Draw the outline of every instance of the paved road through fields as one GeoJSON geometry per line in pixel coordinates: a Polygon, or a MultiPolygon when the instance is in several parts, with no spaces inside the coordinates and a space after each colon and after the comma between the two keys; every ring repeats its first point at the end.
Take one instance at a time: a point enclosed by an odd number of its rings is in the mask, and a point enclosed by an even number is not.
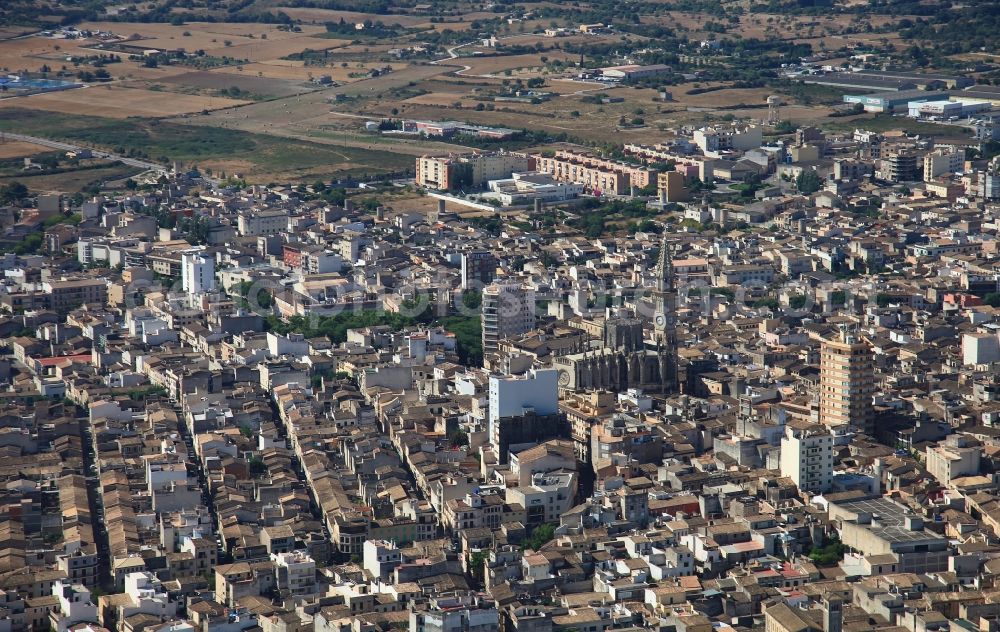
{"type": "Polygon", "coordinates": [[[31,143],[64,151],[80,151],[84,149],[90,149],[93,153],[94,157],[109,160],[116,160],[130,166],[164,173],[168,172],[168,168],[159,164],[119,155],[58,141],[20,134],[4,132],[2,137],[6,140],[14,140],[31,143]]]}

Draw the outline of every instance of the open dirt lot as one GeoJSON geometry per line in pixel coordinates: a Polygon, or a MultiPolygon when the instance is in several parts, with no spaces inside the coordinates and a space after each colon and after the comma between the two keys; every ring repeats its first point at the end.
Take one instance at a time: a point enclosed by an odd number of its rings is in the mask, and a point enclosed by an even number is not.
{"type": "Polygon", "coordinates": [[[257,62],[279,59],[303,51],[306,47],[315,50],[321,50],[338,48],[344,45],[344,40],[309,37],[279,40],[254,40],[241,43],[234,43],[230,47],[223,46],[205,49],[207,55],[216,56],[225,56],[257,62]]]}
{"type": "MultiPolygon", "coordinates": [[[[348,113],[357,98],[374,99],[395,89],[406,88],[410,82],[429,78],[447,71],[448,67],[429,65],[411,66],[406,72],[395,72],[375,78],[286,98],[219,110],[208,115],[182,120],[186,123],[249,131],[287,137],[314,140],[318,142],[343,143],[367,149],[370,145],[377,149],[388,149],[382,142],[375,147],[373,141],[354,138],[350,139],[331,130],[347,129],[354,134],[363,127],[366,117],[360,114],[356,118],[348,113]],[[337,93],[347,95],[348,100],[341,103],[331,101],[337,93]]],[[[420,145],[403,142],[401,152],[411,155],[426,152],[420,145]]],[[[385,101],[386,112],[399,103],[396,98],[385,101]]]]}
{"type": "MultiPolygon", "coordinates": [[[[556,37],[549,37],[539,33],[528,33],[503,37],[502,44],[506,46],[534,46],[541,45],[547,48],[560,47],[570,44],[604,44],[622,40],[624,36],[617,34],[573,34],[556,37]]],[[[632,40],[643,39],[633,35],[628,35],[632,40]]],[[[549,24],[545,24],[542,28],[547,28],[549,24]]]]}
{"type": "Polygon", "coordinates": [[[29,33],[34,32],[36,29],[32,27],[4,26],[0,28],[0,40],[8,39],[20,36],[29,33]]]}
{"type": "Polygon", "coordinates": [[[5,99],[0,102],[0,107],[29,108],[48,111],[115,118],[172,116],[241,105],[247,102],[232,99],[167,93],[157,91],[117,87],[109,85],[5,99]]]}
{"type": "Polygon", "coordinates": [[[317,73],[312,67],[306,67],[304,62],[292,60],[271,60],[269,61],[242,65],[242,72],[237,68],[220,68],[209,71],[213,73],[232,74],[261,77],[268,79],[297,82],[304,82],[309,81],[310,75],[315,76],[322,73],[317,73]]]}
{"type": "Polygon", "coordinates": [[[402,101],[400,105],[404,106],[427,105],[445,107],[451,106],[456,102],[462,102],[464,107],[474,107],[475,103],[470,97],[469,93],[443,92],[435,92],[427,94],[419,95],[402,101]]]}

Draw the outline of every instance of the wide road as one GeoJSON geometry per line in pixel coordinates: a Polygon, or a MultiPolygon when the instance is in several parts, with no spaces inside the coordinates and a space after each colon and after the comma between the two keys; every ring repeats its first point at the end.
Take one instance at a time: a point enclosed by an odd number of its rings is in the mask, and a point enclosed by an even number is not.
{"type": "Polygon", "coordinates": [[[2,137],[6,140],[16,140],[31,143],[64,151],[80,151],[86,149],[90,149],[96,158],[119,161],[129,166],[166,173],[168,169],[162,165],[133,158],[118,155],[102,151],[53,140],[20,134],[4,132],[2,137]]]}

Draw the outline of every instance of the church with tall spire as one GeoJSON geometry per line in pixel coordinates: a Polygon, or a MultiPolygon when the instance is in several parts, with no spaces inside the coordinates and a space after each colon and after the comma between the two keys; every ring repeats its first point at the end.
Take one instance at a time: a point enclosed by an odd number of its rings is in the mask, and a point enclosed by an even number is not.
{"type": "Polygon", "coordinates": [[[660,362],[661,391],[665,393],[675,393],[678,388],[676,321],[676,281],[673,264],[673,249],[664,232],[661,244],[656,273],[656,287],[654,297],[654,317],[653,340],[660,362]]]}
{"type": "Polygon", "coordinates": [[[573,390],[601,390],[622,391],[635,388],[651,394],[669,395],[678,392],[678,373],[676,333],[676,283],[673,266],[672,248],[664,237],[655,274],[655,283],[652,294],[653,312],[653,332],[651,338],[645,335],[649,322],[631,315],[619,315],[608,317],[604,323],[604,341],[600,348],[554,358],[553,365],[559,372],[559,386],[573,390]]]}

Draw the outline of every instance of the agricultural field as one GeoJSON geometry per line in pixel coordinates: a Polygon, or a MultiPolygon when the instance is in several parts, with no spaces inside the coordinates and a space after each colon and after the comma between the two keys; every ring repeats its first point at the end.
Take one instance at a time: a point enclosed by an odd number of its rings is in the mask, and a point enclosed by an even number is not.
{"type": "Polygon", "coordinates": [[[161,90],[127,88],[111,84],[0,100],[0,109],[29,107],[35,110],[115,118],[173,116],[242,105],[247,102],[234,99],[195,95],[173,94],[165,96],[161,90]]]}
{"type": "Polygon", "coordinates": [[[769,95],[782,96],[781,119],[794,124],[814,124],[833,131],[886,123],[869,115],[831,118],[842,104],[842,90],[795,84],[781,76],[781,62],[828,51],[823,64],[846,63],[855,47],[878,51],[906,50],[895,25],[913,16],[839,13],[818,14],[747,11],[745,2],[697,3],[647,2],[638,18],[622,21],[615,5],[593,0],[572,5],[544,1],[491,10],[466,2],[408,8],[374,3],[339,3],[336,10],[281,0],[257,0],[240,5],[240,18],[259,12],[282,17],[226,23],[227,3],[212,5],[196,21],[177,4],[172,23],[89,20],[77,26],[95,33],[90,39],[60,39],[39,35],[23,37],[17,27],[0,32],[0,68],[84,83],[86,88],[24,96],[0,95],[0,128],[14,129],[14,117],[25,129],[64,139],[116,147],[156,160],[174,160],[256,180],[313,179],[319,174],[395,172],[412,168],[413,155],[473,150],[461,144],[367,131],[365,123],[390,119],[449,120],[528,130],[538,137],[596,144],[664,140],[679,127],[765,119],[769,95]],[[619,86],[578,79],[580,72],[632,62],[665,64],[673,69],[661,78],[619,86]],[[614,29],[591,34],[580,31],[581,22],[614,22],[614,29]],[[712,42],[745,41],[747,49],[716,52],[712,42]],[[544,95],[531,101],[505,100],[530,89],[544,95]],[[96,58],[113,52],[120,57],[109,64],[96,58]],[[565,29],[556,36],[544,30],[565,29]],[[335,85],[319,84],[327,76],[335,85]]]}
{"type": "Polygon", "coordinates": [[[293,181],[340,177],[344,175],[367,175],[413,169],[412,157],[383,150],[334,145],[210,127],[198,127],[151,119],[116,119],[0,107],[0,130],[61,139],[87,146],[109,149],[117,153],[148,159],[165,164],[175,161],[187,166],[194,166],[227,175],[239,175],[252,182],[293,181]]]}
{"type": "MultiPolygon", "coordinates": [[[[316,87],[306,85],[304,81],[290,81],[259,77],[254,74],[232,70],[227,68],[216,71],[194,71],[167,77],[157,83],[168,84],[163,89],[178,91],[191,88],[199,92],[213,92],[226,91],[234,95],[244,93],[248,94],[248,99],[285,97],[298,94],[316,87]]],[[[238,104],[230,103],[222,107],[231,107],[238,104]]]]}
{"type": "Polygon", "coordinates": [[[571,60],[574,56],[558,51],[542,54],[504,55],[480,56],[472,57],[464,56],[454,62],[468,67],[455,73],[464,76],[497,76],[509,71],[517,76],[529,77],[542,75],[546,66],[546,62],[542,60],[543,56],[547,60],[559,59],[564,60],[571,60]]]}
{"type": "Polygon", "coordinates": [[[209,23],[188,23],[181,25],[150,23],[85,22],[79,28],[87,30],[109,32],[128,39],[128,43],[152,49],[168,50],[182,48],[188,51],[203,50],[208,54],[255,60],[259,57],[267,58],[278,52],[300,50],[298,42],[322,31],[322,27],[303,26],[301,32],[292,32],[281,29],[276,25],[252,23],[243,24],[209,23]]]}
{"type": "Polygon", "coordinates": [[[6,141],[0,143],[0,160],[29,157],[38,154],[49,151],[49,148],[37,144],[18,141],[6,141]]]}
{"type": "Polygon", "coordinates": [[[118,163],[98,168],[67,171],[55,174],[46,174],[34,175],[29,172],[25,173],[5,176],[0,176],[0,185],[6,184],[17,181],[23,184],[33,191],[45,193],[57,193],[72,194],[88,191],[92,193],[98,188],[106,186],[108,182],[126,179],[139,173],[140,169],[118,163]]]}

